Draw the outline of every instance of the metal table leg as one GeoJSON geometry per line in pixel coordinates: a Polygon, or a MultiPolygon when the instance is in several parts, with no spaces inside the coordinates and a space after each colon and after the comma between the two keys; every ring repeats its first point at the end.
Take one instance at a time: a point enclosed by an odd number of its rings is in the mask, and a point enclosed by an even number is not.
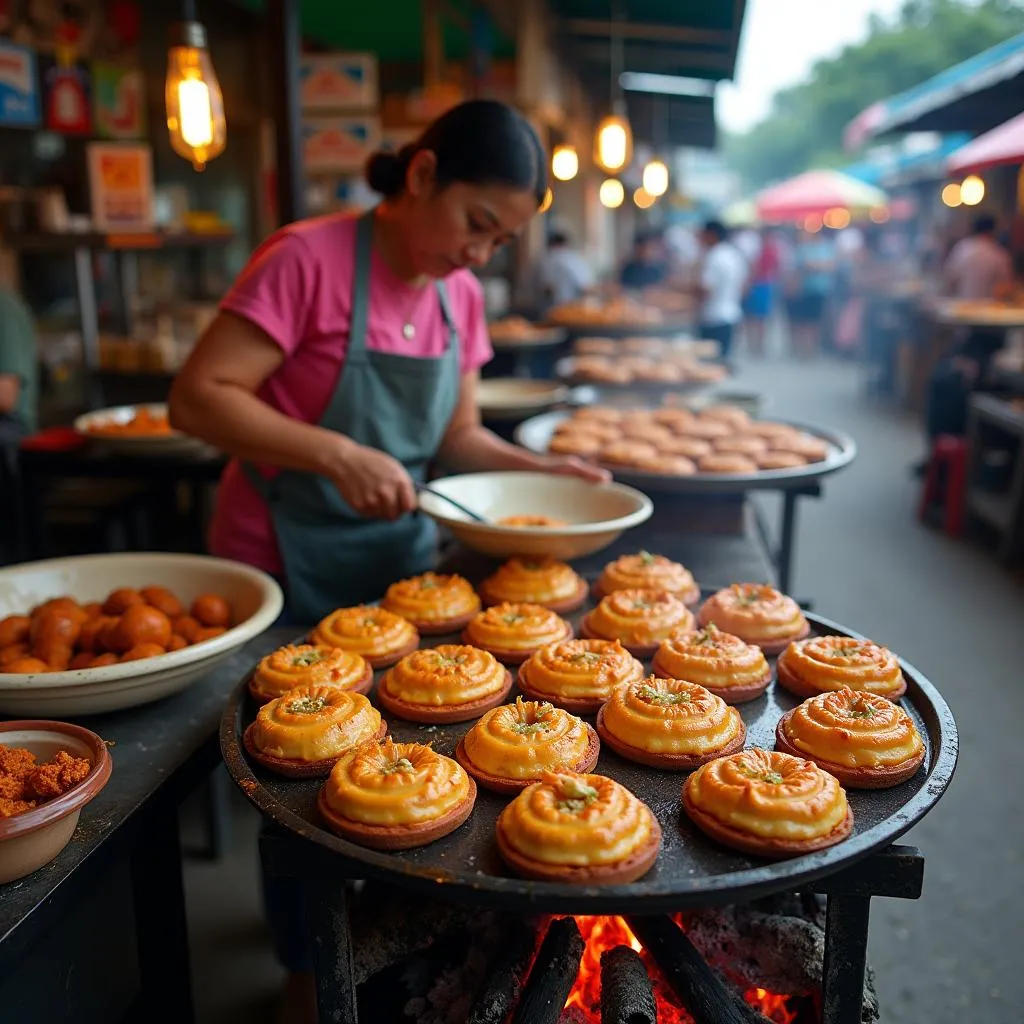
{"type": "Polygon", "coordinates": [[[861,1017],[866,964],[870,905],[871,897],[864,895],[829,895],[827,906],[823,974],[823,1024],[861,1024],[861,1017]]]}
{"type": "Polygon", "coordinates": [[[785,490],[783,494],[783,501],[780,542],[775,558],[779,588],[783,593],[790,594],[790,585],[792,577],[792,566],[794,554],[794,542],[796,523],[797,502],[799,495],[795,490],[785,490]]]}
{"type": "Polygon", "coordinates": [[[923,885],[924,859],[919,850],[910,846],[894,845],[836,874],[814,882],[809,891],[828,894],[823,971],[823,1024],[860,1024],[866,967],[870,903],[872,896],[909,899],[919,899],[923,885]]]}
{"type": "Polygon", "coordinates": [[[358,1016],[349,911],[349,895],[346,881],[329,878],[316,880],[311,887],[310,924],[312,939],[318,1013],[320,1024],[358,1024],[358,1016]]]}
{"type": "Polygon", "coordinates": [[[220,860],[226,850],[230,840],[231,827],[230,818],[230,795],[229,778],[223,764],[215,768],[205,784],[205,813],[208,843],[205,853],[210,860],[220,860]]]}
{"type": "Polygon", "coordinates": [[[131,870],[136,912],[136,935],[145,1019],[153,1024],[190,1024],[194,1019],[184,890],[181,867],[181,854],[177,812],[171,811],[159,816],[144,830],[131,858],[131,870]]]}

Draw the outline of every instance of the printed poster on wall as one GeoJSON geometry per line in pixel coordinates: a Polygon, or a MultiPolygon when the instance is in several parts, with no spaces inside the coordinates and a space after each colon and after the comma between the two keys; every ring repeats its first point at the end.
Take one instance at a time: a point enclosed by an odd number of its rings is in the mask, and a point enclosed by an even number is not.
{"type": "Polygon", "coordinates": [[[63,134],[92,134],[91,81],[89,71],[85,65],[77,63],[62,64],[44,56],[41,60],[41,73],[44,97],[44,124],[48,130],[63,134]]]}
{"type": "Polygon", "coordinates": [[[149,231],[155,226],[154,193],[151,148],[147,145],[135,145],[112,143],[90,143],[88,147],[88,166],[92,215],[97,230],[111,232],[149,231]]]}
{"type": "Polygon", "coordinates": [[[102,138],[113,139],[137,139],[145,136],[146,127],[144,93],[144,80],[140,69],[128,69],[104,62],[95,62],[92,69],[95,134],[102,138]]]}
{"type": "Polygon", "coordinates": [[[370,116],[306,119],[302,125],[303,165],[306,173],[343,172],[361,171],[368,158],[379,146],[380,134],[380,123],[378,118],[370,116]]]}
{"type": "Polygon", "coordinates": [[[41,113],[40,97],[36,71],[36,55],[29,49],[0,39],[0,125],[7,126],[34,127],[39,124],[41,113]]]}
{"type": "Polygon", "coordinates": [[[368,109],[376,107],[379,102],[377,60],[374,55],[362,53],[336,53],[332,54],[303,55],[300,67],[300,104],[303,110],[318,111],[368,109]]]}

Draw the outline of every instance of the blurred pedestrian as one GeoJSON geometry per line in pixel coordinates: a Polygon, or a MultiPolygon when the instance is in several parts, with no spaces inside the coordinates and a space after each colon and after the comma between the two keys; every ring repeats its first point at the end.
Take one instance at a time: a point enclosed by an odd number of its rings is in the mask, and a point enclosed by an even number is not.
{"type": "Polygon", "coordinates": [[[794,254],[794,263],[787,289],[787,311],[790,323],[792,350],[797,355],[811,356],[820,351],[823,325],[828,311],[828,304],[834,285],[836,258],[833,241],[823,233],[801,232],[794,254]]]}
{"type": "Polygon", "coordinates": [[[744,323],[744,336],[751,355],[762,356],[765,350],[765,336],[767,323],[775,307],[782,266],[782,256],[776,232],[765,230],[762,234],[757,254],[751,266],[746,294],[743,301],[744,323]]]}
{"type": "Polygon", "coordinates": [[[594,272],[583,255],[574,247],[568,234],[557,230],[549,236],[547,250],[538,263],[536,273],[536,284],[541,312],[546,313],[550,308],[576,301],[592,290],[595,285],[594,272]]]}
{"type": "Polygon", "coordinates": [[[704,253],[700,274],[699,289],[702,299],[700,333],[702,338],[719,342],[721,358],[727,359],[730,355],[736,326],[742,318],[741,302],[748,275],[748,265],[740,250],[728,239],[726,229],[720,221],[710,220],[705,223],[701,235],[704,253]]]}

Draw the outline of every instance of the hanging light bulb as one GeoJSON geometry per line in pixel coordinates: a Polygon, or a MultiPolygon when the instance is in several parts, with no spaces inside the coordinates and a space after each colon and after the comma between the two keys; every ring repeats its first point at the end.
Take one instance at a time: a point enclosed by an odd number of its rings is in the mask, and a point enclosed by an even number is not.
{"type": "Polygon", "coordinates": [[[595,138],[594,160],[599,167],[608,173],[615,173],[625,168],[632,160],[632,134],[630,125],[624,111],[617,106],[616,111],[603,119],[599,124],[595,138]]]}
{"type": "Polygon", "coordinates": [[[621,182],[616,179],[610,178],[602,182],[599,191],[599,199],[602,205],[610,209],[614,209],[620,207],[624,200],[625,195],[624,188],[621,182]]]}
{"type": "Polygon", "coordinates": [[[961,187],[959,183],[949,183],[943,187],[941,194],[941,200],[947,207],[954,208],[958,207],[962,204],[961,187]]]}
{"type": "Polygon", "coordinates": [[[985,195],[986,190],[984,181],[978,175],[970,175],[963,180],[960,186],[960,197],[963,204],[969,206],[975,206],[981,203],[985,195]]]}
{"type": "Polygon", "coordinates": [[[191,162],[197,171],[203,170],[208,162],[223,152],[226,144],[226,126],[221,89],[208,52],[205,27],[193,20],[187,20],[173,26],[165,90],[167,122],[172,148],[180,155],[191,162]]]}
{"type": "Polygon", "coordinates": [[[575,147],[570,145],[558,145],[553,151],[551,165],[553,175],[557,180],[564,181],[572,180],[577,175],[579,168],[579,158],[575,147]]]}
{"type": "Polygon", "coordinates": [[[845,208],[837,207],[828,210],[824,215],[823,220],[824,226],[834,230],[840,230],[845,228],[850,224],[851,218],[849,212],[845,208]]]}
{"type": "Polygon", "coordinates": [[[659,159],[654,159],[647,163],[644,168],[642,174],[643,189],[650,195],[654,197],[662,196],[667,192],[669,183],[669,172],[665,163],[659,159]]]}
{"type": "Polygon", "coordinates": [[[657,197],[649,192],[643,185],[634,191],[633,196],[633,203],[640,209],[647,209],[653,206],[656,201],[657,197]]]}

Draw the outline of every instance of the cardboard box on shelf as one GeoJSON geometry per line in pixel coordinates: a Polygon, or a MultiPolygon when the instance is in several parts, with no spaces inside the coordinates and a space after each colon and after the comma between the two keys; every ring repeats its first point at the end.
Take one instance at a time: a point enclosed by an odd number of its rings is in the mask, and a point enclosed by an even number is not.
{"type": "Polygon", "coordinates": [[[367,110],[377,106],[379,101],[377,57],[369,53],[329,53],[303,56],[300,68],[300,106],[307,111],[367,110]]]}
{"type": "Polygon", "coordinates": [[[381,136],[380,120],[375,116],[350,116],[329,118],[307,118],[302,124],[303,164],[307,174],[361,171],[369,156],[379,148],[381,136]]]}

